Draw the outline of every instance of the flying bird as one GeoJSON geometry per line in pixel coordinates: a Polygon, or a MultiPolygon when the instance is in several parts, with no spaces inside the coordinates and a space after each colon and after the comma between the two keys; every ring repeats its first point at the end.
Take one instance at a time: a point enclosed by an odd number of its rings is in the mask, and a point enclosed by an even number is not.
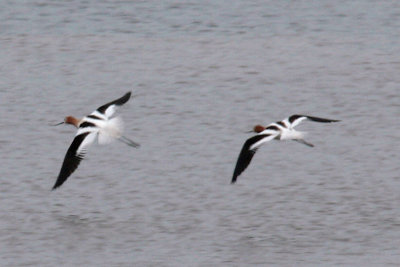
{"type": "Polygon", "coordinates": [[[87,147],[97,139],[99,144],[107,144],[116,139],[132,147],[139,147],[139,144],[122,135],[123,122],[120,117],[112,117],[115,112],[117,107],[126,103],[130,98],[132,92],[127,92],[125,95],[100,107],[89,115],[84,117],[80,120],[74,117],[70,116],[65,117],[64,121],[53,126],[59,125],[64,123],[73,125],[78,129],[74,139],[66,154],[58,177],[52,189],[53,190],[61,186],[67,179],[77,168],[87,152],[87,147]]]}
{"type": "Polygon", "coordinates": [[[233,175],[231,182],[232,184],[236,182],[237,178],[248,166],[254,155],[259,147],[265,143],[270,141],[274,139],[279,140],[293,140],[306,145],[312,148],[314,145],[304,140],[305,132],[297,131],[294,128],[302,122],[302,121],[307,120],[324,123],[338,122],[340,120],[325,119],[311,116],[301,115],[293,115],[283,120],[270,124],[265,127],[261,125],[256,125],[251,132],[257,133],[258,134],[246,140],[239,155],[233,175]]]}

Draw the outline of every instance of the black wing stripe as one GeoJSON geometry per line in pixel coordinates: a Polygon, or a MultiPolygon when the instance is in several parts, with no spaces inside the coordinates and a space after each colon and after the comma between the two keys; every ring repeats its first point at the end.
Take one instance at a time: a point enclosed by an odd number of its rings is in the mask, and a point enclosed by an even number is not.
{"type": "Polygon", "coordinates": [[[255,143],[268,136],[270,135],[257,135],[250,138],[245,142],[239,155],[233,175],[231,182],[231,183],[235,183],[237,179],[238,176],[247,168],[251,161],[258,148],[257,148],[250,150],[249,148],[255,143]]]}
{"type": "Polygon", "coordinates": [[[105,120],[95,115],[89,115],[86,117],[99,120],[105,120]]]}
{"type": "Polygon", "coordinates": [[[284,127],[285,127],[287,126],[283,123],[285,122],[279,121],[275,123],[284,127]]]}
{"type": "Polygon", "coordinates": [[[97,126],[93,123],[89,122],[85,121],[87,122],[83,122],[83,123],[79,125],[79,128],[91,127],[95,127],[97,126]]]}
{"type": "Polygon", "coordinates": [[[298,115],[293,115],[289,117],[288,121],[291,123],[292,123],[299,118],[303,117],[307,117],[308,116],[298,115]]]}
{"type": "Polygon", "coordinates": [[[129,92],[124,95],[124,96],[120,98],[110,102],[98,108],[97,111],[101,113],[102,114],[104,114],[108,107],[112,105],[115,105],[120,106],[126,103],[129,99],[131,95],[131,92],[129,92]]]}
{"type": "Polygon", "coordinates": [[[79,135],[75,137],[67,152],[65,157],[59,174],[55,184],[52,189],[53,190],[62,185],[72,173],[76,170],[84,156],[84,154],[82,153],[78,155],[76,153],[79,147],[85,138],[91,132],[87,132],[79,135]]]}
{"type": "Polygon", "coordinates": [[[336,120],[321,118],[309,116],[307,116],[307,118],[313,121],[325,123],[338,122],[341,120],[336,120]]]}
{"type": "Polygon", "coordinates": [[[273,125],[266,127],[265,130],[274,130],[279,131],[279,128],[277,126],[273,125]]]}
{"type": "MultiPolygon", "coordinates": [[[[335,120],[322,118],[310,116],[303,116],[306,117],[310,120],[312,121],[324,123],[338,122],[341,120],[335,120]]],[[[303,115],[298,115],[301,116],[303,115]]]]}
{"type": "Polygon", "coordinates": [[[304,115],[293,115],[289,117],[288,121],[291,123],[292,123],[298,119],[302,117],[306,118],[312,121],[324,123],[338,122],[341,120],[335,120],[322,118],[310,116],[304,115]]]}

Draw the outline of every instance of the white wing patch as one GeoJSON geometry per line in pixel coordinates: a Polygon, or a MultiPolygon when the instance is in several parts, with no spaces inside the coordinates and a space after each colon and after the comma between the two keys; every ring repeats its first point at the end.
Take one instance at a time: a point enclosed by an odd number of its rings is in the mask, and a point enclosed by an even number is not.
{"type": "Polygon", "coordinates": [[[250,146],[249,150],[253,150],[258,148],[263,144],[272,140],[278,135],[276,134],[274,135],[270,135],[262,139],[255,143],[250,146]]]}
{"type": "MultiPolygon", "coordinates": [[[[300,117],[293,121],[291,125],[290,124],[290,128],[293,128],[300,124],[300,123],[306,119],[308,118],[304,116],[303,116],[301,117],[300,117]]],[[[288,123],[289,123],[288,119],[284,119],[288,121],[288,123]]]]}
{"type": "Polygon", "coordinates": [[[105,115],[108,119],[109,118],[116,112],[116,105],[114,104],[112,105],[110,105],[105,111],[105,115]]]}
{"type": "Polygon", "coordinates": [[[108,119],[106,115],[105,117],[105,115],[101,113],[96,110],[94,111],[89,115],[93,115],[101,119],[106,120],[108,119]]]}
{"type": "Polygon", "coordinates": [[[92,132],[96,132],[96,133],[98,132],[98,128],[96,127],[86,127],[82,128],[79,128],[76,134],[76,136],[77,136],[84,133],[92,132]]]}
{"type": "MultiPolygon", "coordinates": [[[[93,143],[97,135],[97,132],[94,131],[86,136],[79,147],[76,152],[76,155],[80,155],[85,153],[88,146],[93,143]]],[[[79,134],[79,131],[78,132],[79,134]]]]}

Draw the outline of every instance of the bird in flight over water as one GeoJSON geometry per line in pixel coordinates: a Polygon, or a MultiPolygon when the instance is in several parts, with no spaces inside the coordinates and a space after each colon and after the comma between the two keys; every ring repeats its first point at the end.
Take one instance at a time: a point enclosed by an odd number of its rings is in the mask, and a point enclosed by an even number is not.
{"type": "Polygon", "coordinates": [[[253,128],[253,132],[258,134],[246,140],[239,155],[233,175],[231,182],[232,184],[236,182],[237,178],[248,166],[257,150],[261,145],[274,139],[279,140],[293,140],[300,143],[304,144],[312,148],[314,145],[304,140],[305,132],[297,131],[293,128],[305,120],[308,120],[316,122],[325,123],[337,122],[340,120],[325,119],[311,116],[301,115],[293,115],[283,120],[270,124],[265,127],[261,125],[257,125],[253,128]]]}
{"type": "Polygon", "coordinates": [[[139,147],[139,144],[122,135],[123,122],[120,117],[112,117],[115,112],[117,107],[126,103],[130,98],[132,92],[127,92],[125,95],[100,107],[89,115],[84,117],[80,120],[71,116],[66,117],[63,122],[53,125],[54,126],[59,125],[64,123],[73,125],[78,129],[74,139],[66,154],[58,177],[52,189],[53,190],[61,186],[67,179],[77,168],[87,151],[87,147],[97,139],[99,144],[107,144],[116,139],[132,147],[139,147]]]}

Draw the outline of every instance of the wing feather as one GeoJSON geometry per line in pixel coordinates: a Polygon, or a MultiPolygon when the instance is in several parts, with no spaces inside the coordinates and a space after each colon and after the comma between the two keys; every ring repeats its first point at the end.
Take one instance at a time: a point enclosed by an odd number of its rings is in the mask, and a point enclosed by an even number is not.
{"type": "Polygon", "coordinates": [[[286,119],[291,125],[291,128],[293,128],[298,125],[304,120],[306,119],[317,122],[326,123],[337,122],[340,120],[335,120],[322,118],[310,116],[304,115],[299,115],[295,114],[297,115],[293,115],[286,119]]]}
{"type": "Polygon", "coordinates": [[[63,184],[67,179],[77,168],[84,157],[86,151],[86,147],[93,142],[98,132],[86,132],[81,134],[76,135],[66,154],[59,174],[55,184],[52,189],[53,190],[57,188],[63,184]]]}
{"type": "MultiPolygon", "coordinates": [[[[97,109],[97,112],[101,114],[107,118],[110,118],[115,112],[115,108],[116,106],[120,106],[124,104],[130,99],[131,93],[132,92],[127,92],[125,95],[120,98],[103,105],[97,109]]],[[[94,112],[90,115],[95,115],[98,114],[94,112]]]]}
{"type": "Polygon", "coordinates": [[[235,183],[237,179],[237,178],[248,166],[257,150],[262,144],[271,140],[275,137],[275,135],[267,134],[259,134],[248,139],[244,144],[240,153],[236,164],[231,182],[231,183],[235,183]]]}

